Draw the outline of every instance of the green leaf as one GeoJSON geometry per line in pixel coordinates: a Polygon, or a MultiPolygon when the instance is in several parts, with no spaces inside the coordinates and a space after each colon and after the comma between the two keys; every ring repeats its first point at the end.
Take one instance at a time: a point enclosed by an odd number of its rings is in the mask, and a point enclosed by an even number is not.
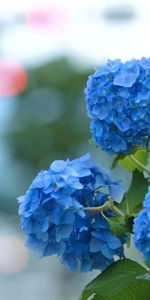
{"type": "MultiPolygon", "coordinates": [[[[140,149],[135,152],[134,157],[145,166],[147,166],[148,162],[148,152],[146,148],[142,148],[144,149],[140,149]]],[[[143,172],[143,169],[139,166],[137,166],[137,169],[139,169],[139,171],[143,172]]]]}
{"type": "Polygon", "coordinates": [[[107,218],[107,222],[109,223],[111,232],[116,235],[120,237],[121,237],[125,236],[128,231],[128,229],[126,225],[125,218],[121,217],[117,217],[119,216],[112,218],[107,218]]]}
{"type": "Polygon", "coordinates": [[[136,279],[143,280],[150,281],[150,274],[148,272],[147,274],[143,274],[139,276],[138,275],[136,279]]]}
{"type": "Polygon", "coordinates": [[[97,295],[93,295],[95,296],[90,300],[102,300],[105,299],[97,295]]]}
{"type": "Polygon", "coordinates": [[[126,157],[125,156],[124,154],[119,154],[121,153],[117,154],[117,155],[113,161],[111,167],[111,169],[114,169],[117,165],[120,160],[126,157]]]}
{"type": "MultiPolygon", "coordinates": [[[[131,172],[137,169],[141,172],[143,172],[143,168],[141,167],[133,161],[130,157],[131,156],[126,156],[117,161],[119,162],[118,163],[120,164],[129,171],[131,172]]],[[[146,148],[144,148],[140,149],[136,150],[136,151],[133,155],[136,159],[137,160],[145,166],[148,164],[148,152],[146,148]]]]}
{"type": "Polygon", "coordinates": [[[139,212],[141,209],[143,205],[143,201],[148,188],[148,180],[143,176],[144,175],[137,170],[135,171],[134,171],[132,175],[132,180],[129,189],[125,195],[124,199],[123,200],[118,207],[127,215],[130,217],[132,216],[136,216],[139,212]]]}
{"type": "Polygon", "coordinates": [[[86,300],[90,299],[101,300],[148,300],[150,293],[150,282],[144,279],[136,279],[140,276],[148,273],[146,269],[145,269],[140,265],[135,262],[128,259],[123,259],[125,260],[120,260],[114,263],[110,266],[102,273],[89,283],[84,290],[79,300],[86,300]],[[94,298],[89,298],[92,297],[94,298]]]}
{"type": "Polygon", "coordinates": [[[119,164],[129,171],[130,172],[131,172],[137,168],[137,166],[132,160],[130,157],[131,156],[126,156],[126,157],[120,160],[119,159],[119,164]]]}
{"type": "MultiPolygon", "coordinates": [[[[126,154],[119,153],[115,158],[112,163],[111,169],[114,169],[118,163],[130,172],[131,172],[137,169],[141,172],[143,172],[143,169],[138,164],[133,161],[129,155],[124,155],[126,154]]],[[[136,159],[137,160],[145,166],[148,164],[148,150],[147,148],[143,148],[139,147],[141,148],[136,148],[132,149],[131,153],[136,159]]]]}

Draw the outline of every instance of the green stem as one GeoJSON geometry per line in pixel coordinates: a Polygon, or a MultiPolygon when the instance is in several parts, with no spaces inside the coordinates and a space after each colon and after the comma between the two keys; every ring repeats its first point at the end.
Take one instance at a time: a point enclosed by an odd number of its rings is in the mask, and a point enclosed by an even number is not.
{"type": "Polygon", "coordinates": [[[102,212],[109,209],[111,210],[117,215],[121,217],[124,217],[124,213],[121,211],[115,206],[111,197],[109,197],[107,201],[102,205],[97,207],[84,207],[84,210],[89,211],[91,213],[95,213],[93,214],[97,213],[102,212]]]}
{"type": "Polygon", "coordinates": [[[124,217],[124,213],[114,205],[114,203],[111,197],[109,197],[109,201],[111,205],[111,208],[110,208],[115,214],[119,216],[124,217]]]}
{"type": "Polygon", "coordinates": [[[134,160],[134,164],[135,163],[143,169],[143,171],[145,171],[150,177],[150,170],[146,167],[132,155],[130,155],[130,157],[132,160],[133,162],[134,160]]]}

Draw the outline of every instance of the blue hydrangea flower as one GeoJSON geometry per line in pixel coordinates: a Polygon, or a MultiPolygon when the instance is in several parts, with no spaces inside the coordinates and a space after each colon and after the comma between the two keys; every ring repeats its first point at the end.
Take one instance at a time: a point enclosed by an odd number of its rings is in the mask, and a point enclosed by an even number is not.
{"type": "Polygon", "coordinates": [[[150,188],[149,186],[148,190],[147,194],[146,194],[144,202],[144,206],[142,210],[139,214],[135,219],[134,222],[134,226],[133,230],[134,234],[134,242],[136,246],[143,254],[145,259],[150,263],[150,188]]]}
{"type": "Polygon", "coordinates": [[[87,86],[85,90],[88,115],[91,119],[90,130],[91,130],[94,142],[99,145],[110,154],[121,152],[126,153],[130,153],[131,146],[140,145],[144,145],[146,140],[150,138],[150,59],[144,58],[140,60],[133,59],[124,63],[122,63],[120,59],[113,61],[108,60],[107,64],[98,69],[95,73],[90,76],[87,82],[87,86]]]}
{"type": "MultiPolygon", "coordinates": [[[[121,182],[113,181],[109,172],[92,161],[89,154],[71,161],[68,159],[65,161],[59,160],[52,163],[47,171],[41,171],[34,180],[24,196],[19,197],[19,212],[21,219],[21,227],[27,238],[26,245],[33,250],[38,257],[42,257],[54,254],[59,256],[63,264],[66,264],[73,272],[77,267],[80,260],[81,271],[88,271],[94,269],[103,269],[113,262],[114,255],[123,256],[123,241],[121,238],[114,236],[111,232],[107,222],[100,213],[95,215],[91,214],[83,208],[102,205],[110,195],[115,201],[120,202],[123,196],[123,190],[121,182]]],[[[111,211],[105,211],[106,215],[113,217],[111,211]]]]}

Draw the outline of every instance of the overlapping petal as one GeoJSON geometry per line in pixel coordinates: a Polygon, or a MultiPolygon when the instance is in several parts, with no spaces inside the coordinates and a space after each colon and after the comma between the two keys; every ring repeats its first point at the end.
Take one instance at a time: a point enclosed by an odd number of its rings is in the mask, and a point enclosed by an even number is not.
{"type": "Polygon", "coordinates": [[[110,154],[122,152],[125,153],[129,153],[132,146],[145,145],[145,140],[149,140],[150,136],[150,58],[143,58],[140,60],[133,59],[124,63],[119,60],[112,61],[108,60],[107,64],[98,69],[95,73],[89,76],[86,89],[85,89],[87,109],[89,117],[92,118],[90,128],[94,142],[99,145],[110,154]]]}
{"type": "MultiPolygon", "coordinates": [[[[33,250],[36,255],[40,257],[56,254],[61,257],[61,262],[69,267],[73,272],[77,267],[80,260],[81,271],[89,271],[93,269],[103,269],[113,262],[115,255],[123,257],[123,246],[124,240],[113,235],[106,220],[99,213],[94,215],[85,210],[84,207],[103,205],[110,195],[116,201],[120,202],[123,196],[124,191],[120,182],[112,180],[111,175],[109,171],[99,166],[91,160],[90,155],[88,154],[72,161],[68,160],[64,161],[54,161],[50,166],[49,170],[40,172],[33,181],[27,192],[24,196],[19,197],[19,213],[21,217],[21,227],[26,236],[26,245],[33,250]]],[[[112,211],[105,211],[106,215],[113,217],[112,211]]]]}

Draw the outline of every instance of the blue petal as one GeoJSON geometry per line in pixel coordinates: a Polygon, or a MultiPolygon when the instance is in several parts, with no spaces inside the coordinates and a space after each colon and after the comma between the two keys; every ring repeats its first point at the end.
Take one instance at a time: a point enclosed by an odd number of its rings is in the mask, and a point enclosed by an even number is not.
{"type": "Polygon", "coordinates": [[[63,256],[61,260],[63,264],[67,265],[72,272],[74,272],[77,268],[78,264],[76,255],[75,255],[71,253],[72,254],[68,254],[67,256],[67,254],[63,256]]]}
{"type": "Polygon", "coordinates": [[[112,135],[111,141],[111,145],[114,152],[120,152],[126,150],[127,148],[126,142],[120,137],[116,135],[112,135]]]}
{"type": "Polygon", "coordinates": [[[112,198],[115,202],[119,203],[121,202],[125,191],[122,185],[118,183],[119,184],[113,184],[109,186],[109,192],[112,198]]]}
{"type": "Polygon", "coordinates": [[[64,253],[65,249],[65,243],[63,242],[55,243],[57,242],[49,242],[47,246],[44,250],[44,254],[42,255],[47,256],[55,254],[62,255],[64,253]]]}
{"type": "Polygon", "coordinates": [[[58,242],[62,240],[62,239],[66,239],[69,238],[71,233],[73,229],[73,226],[69,224],[61,224],[63,225],[59,225],[56,230],[56,241],[58,242]]]}
{"type": "Polygon", "coordinates": [[[72,188],[77,189],[83,189],[83,186],[80,182],[78,178],[74,178],[70,177],[69,179],[68,177],[68,183],[72,188]]]}
{"type": "Polygon", "coordinates": [[[104,243],[101,241],[94,238],[92,238],[89,244],[89,248],[91,252],[99,252],[101,249],[101,247],[104,243]]]}
{"type": "Polygon", "coordinates": [[[64,210],[63,216],[61,222],[61,224],[73,224],[75,219],[74,211],[72,210],[66,210],[65,212],[64,210]]]}
{"type": "Polygon", "coordinates": [[[108,232],[107,235],[107,240],[106,240],[108,245],[110,248],[111,249],[116,249],[122,246],[120,239],[115,236],[110,233],[112,232],[108,232]]]}
{"type": "Polygon", "coordinates": [[[50,169],[57,173],[63,172],[66,168],[66,166],[67,166],[65,161],[61,160],[57,160],[55,161],[50,165],[50,169]]]}
{"type": "Polygon", "coordinates": [[[84,260],[84,257],[81,261],[81,265],[80,268],[81,272],[89,272],[91,270],[92,260],[91,259],[87,259],[85,258],[84,260]]]}
{"type": "Polygon", "coordinates": [[[63,217],[63,212],[64,211],[60,210],[58,207],[54,209],[51,213],[51,222],[55,224],[55,225],[59,225],[61,223],[62,215],[63,217]]]}
{"type": "Polygon", "coordinates": [[[106,243],[102,245],[100,250],[103,255],[104,256],[108,258],[108,259],[112,259],[114,255],[114,251],[113,251],[109,248],[108,247],[106,243]]]}

